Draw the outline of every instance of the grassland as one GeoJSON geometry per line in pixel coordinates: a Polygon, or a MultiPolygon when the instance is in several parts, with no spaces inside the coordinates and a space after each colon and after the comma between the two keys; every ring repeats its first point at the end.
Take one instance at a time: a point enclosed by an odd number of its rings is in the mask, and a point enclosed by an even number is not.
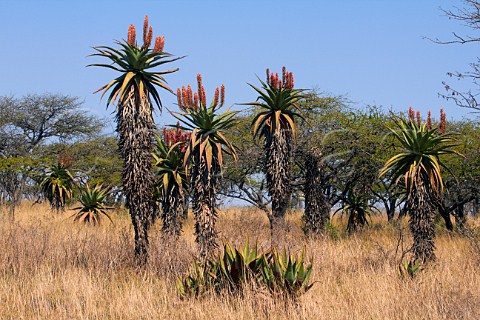
{"type": "MultiPolygon", "coordinates": [[[[477,243],[438,228],[437,249],[437,261],[412,280],[399,276],[398,267],[401,253],[411,242],[405,225],[391,226],[381,217],[375,217],[368,228],[354,236],[348,236],[343,232],[344,222],[339,219],[334,222],[338,229],[331,236],[318,239],[306,239],[302,234],[299,212],[288,217],[288,232],[286,245],[294,251],[305,245],[313,257],[315,286],[294,304],[275,301],[266,293],[250,288],[242,297],[225,295],[211,296],[198,300],[183,300],[177,295],[174,282],[176,277],[186,272],[195,254],[192,219],[187,221],[180,241],[175,245],[166,245],[162,240],[158,225],[151,231],[151,252],[149,265],[142,269],[136,268],[132,256],[133,231],[127,213],[120,210],[113,214],[114,225],[105,220],[100,227],[90,227],[73,223],[69,212],[58,215],[51,213],[46,206],[25,204],[17,211],[16,222],[12,224],[3,217],[0,224],[0,319],[480,319],[480,258],[477,243]]],[[[241,245],[247,237],[252,241],[257,241],[262,248],[269,245],[268,221],[261,212],[247,209],[231,209],[221,213],[218,223],[221,239],[241,245]]],[[[478,221],[470,220],[471,224],[478,225],[478,221]]]]}

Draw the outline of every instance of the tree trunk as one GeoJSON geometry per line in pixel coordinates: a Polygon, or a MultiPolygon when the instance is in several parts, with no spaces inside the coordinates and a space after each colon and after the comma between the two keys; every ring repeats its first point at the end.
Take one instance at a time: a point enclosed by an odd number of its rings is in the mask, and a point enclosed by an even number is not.
{"type": "Polygon", "coordinates": [[[117,131],[119,134],[119,146],[123,162],[123,170],[122,174],[124,191],[128,208],[130,213],[135,233],[135,247],[134,251],[137,263],[143,265],[147,262],[148,233],[153,217],[153,189],[154,177],[151,156],[153,144],[152,144],[154,125],[154,121],[152,115],[152,108],[147,94],[144,94],[144,99],[140,101],[132,87],[126,99],[117,106],[117,131]]]}
{"type": "Polygon", "coordinates": [[[441,217],[444,219],[446,229],[451,232],[453,232],[453,224],[451,219],[450,214],[443,206],[437,206],[439,212],[441,217]]]}
{"type": "Polygon", "coordinates": [[[454,210],[454,214],[457,230],[461,233],[463,233],[466,229],[466,222],[465,205],[463,204],[461,205],[460,205],[454,210]]]}
{"type": "Polygon", "coordinates": [[[324,233],[325,229],[329,222],[330,218],[330,207],[323,193],[323,190],[321,186],[321,172],[320,161],[321,153],[316,147],[306,154],[305,169],[305,175],[306,179],[304,191],[305,197],[304,224],[304,231],[306,235],[312,234],[316,234],[318,235],[324,233]]]}
{"type": "Polygon", "coordinates": [[[269,136],[265,139],[265,163],[266,179],[269,192],[271,198],[272,216],[270,220],[271,226],[271,231],[272,243],[278,242],[283,233],[279,231],[284,229],[285,221],[285,216],[288,206],[291,194],[290,182],[289,161],[291,154],[291,135],[290,131],[284,130],[278,130],[273,135],[269,136]]]}
{"type": "Polygon", "coordinates": [[[423,181],[418,180],[415,188],[411,190],[406,201],[405,208],[410,215],[410,230],[413,236],[414,242],[412,247],[413,251],[414,259],[418,259],[425,263],[435,260],[435,245],[434,241],[435,237],[435,214],[431,202],[428,198],[429,195],[423,181]]]}
{"type": "Polygon", "coordinates": [[[216,206],[216,192],[219,179],[220,168],[217,159],[212,160],[211,168],[208,168],[204,158],[198,152],[194,156],[192,171],[192,191],[192,208],[195,218],[195,229],[196,241],[199,247],[200,256],[204,258],[211,254],[217,246],[216,241],[217,237],[216,224],[217,215],[216,206]]]}
{"type": "Polygon", "coordinates": [[[473,216],[478,217],[476,216],[480,215],[480,197],[475,197],[475,198],[472,205],[473,209],[472,207],[473,212],[473,216]]]}
{"type": "Polygon", "coordinates": [[[185,190],[184,189],[183,206],[183,210],[182,217],[185,221],[186,220],[188,219],[189,201],[190,194],[185,190]]]}
{"type": "Polygon", "coordinates": [[[388,205],[384,206],[386,207],[386,211],[387,217],[388,222],[392,222],[394,218],[396,205],[397,200],[396,198],[392,198],[388,200],[388,205]]]}

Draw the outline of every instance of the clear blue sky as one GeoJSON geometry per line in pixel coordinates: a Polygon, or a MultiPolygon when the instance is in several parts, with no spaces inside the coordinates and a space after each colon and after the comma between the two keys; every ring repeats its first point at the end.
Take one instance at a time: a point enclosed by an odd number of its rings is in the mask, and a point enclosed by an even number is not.
{"type": "MultiPolygon", "coordinates": [[[[449,117],[459,118],[469,112],[437,97],[438,92],[443,92],[442,80],[448,80],[446,73],[454,70],[465,71],[478,54],[478,44],[445,46],[434,44],[422,37],[449,39],[452,31],[467,32],[459,23],[445,17],[438,7],[449,8],[463,4],[458,0],[383,0],[251,1],[144,1],[48,1],[0,0],[0,40],[2,44],[0,52],[0,95],[52,92],[78,96],[85,101],[85,109],[102,116],[110,117],[110,111],[105,111],[106,100],[100,101],[100,94],[92,95],[93,91],[115,77],[115,72],[99,68],[86,68],[87,64],[102,61],[97,58],[86,57],[93,52],[92,45],[114,45],[114,39],[125,39],[129,23],[135,24],[140,34],[144,15],[148,13],[155,35],[165,35],[166,41],[165,50],[173,54],[189,56],[173,65],[180,68],[179,72],[168,76],[167,81],[172,88],[194,83],[197,72],[203,73],[208,99],[212,97],[214,88],[222,83],[226,84],[226,99],[229,104],[253,101],[257,96],[245,83],[257,83],[255,75],[264,76],[265,68],[280,71],[283,65],[295,73],[296,87],[317,89],[332,94],[345,94],[359,106],[376,104],[399,111],[407,110],[410,105],[425,111],[430,108],[436,116],[440,107],[444,107],[449,117]]],[[[175,96],[162,91],[164,105],[175,110],[175,96]]],[[[170,124],[174,120],[165,112],[161,116],[157,114],[157,123],[170,124]]]]}

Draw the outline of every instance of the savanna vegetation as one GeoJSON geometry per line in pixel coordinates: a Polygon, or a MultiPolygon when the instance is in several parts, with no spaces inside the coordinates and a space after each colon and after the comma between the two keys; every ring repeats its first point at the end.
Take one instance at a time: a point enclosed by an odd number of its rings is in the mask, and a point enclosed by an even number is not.
{"type": "Polygon", "coordinates": [[[164,51],[165,37],[153,37],[153,30],[145,16],[141,42],[133,25],[128,28],[127,40],[117,41],[115,46],[95,46],[91,59],[106,59],[88,66],[113,69],[119,76],[96,91],[107,96],[106,106],[115,105],[116,136],[102,136],[103,120],[81,112],[79,98],[53,94],[0,97],[0,245],[0,318],[276,318],[374,319],[381,318],[418,319],[460,319],[480,317],[480,277],[477,269],[480,262],[480,130],[477,119],[449,120],[441,108],[422,116],[411,107],[403,113],[395,113],[376,106],[357,106],[346,98],[295,87],[294,74],[283,67],[279,74],[266,69],[266,79],[259,78],[260,85],[248,84],[253,90],[252,101],[239,103],[245,110],[227,108],[225,85],[217,87],[209,103],[199,73],[195,90],[189,85],[176,89],[177,105],[168,110],[178,123],[162,128],[157,127],[152,116],[156,106],[162,112],[161,94],[176,94],[165,82],[178,68],[160,70],[182,58],[164,51]],[[220,205],[231,198],[241,200],[247,205],[237,208],[220,205]]]}

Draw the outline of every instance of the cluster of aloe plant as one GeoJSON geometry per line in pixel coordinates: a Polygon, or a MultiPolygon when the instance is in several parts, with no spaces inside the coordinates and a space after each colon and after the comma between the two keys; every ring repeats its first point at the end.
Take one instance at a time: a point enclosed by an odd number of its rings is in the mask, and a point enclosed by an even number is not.
{"type": "Polygon", "coordinates": [[[251,281],[266,288],[275,296],[294,300],[313,286],[309,281],[312,270],[312,263],[307,264],[305,249],[297,255],[290,254],[285,248],[281,254],[274,248],[260,253],[257,246],[250,248],[248,241],[242,249],[237,249],[229,243],[224,244],[222,253],[215,257],[207,259],[202,263],[194,261],[192,270],[186,277],[177,279],[177,289],[182,297],[199,297],[211,292],[220,292],[224,290],[231,292],[239,292],[251,281]]]}

